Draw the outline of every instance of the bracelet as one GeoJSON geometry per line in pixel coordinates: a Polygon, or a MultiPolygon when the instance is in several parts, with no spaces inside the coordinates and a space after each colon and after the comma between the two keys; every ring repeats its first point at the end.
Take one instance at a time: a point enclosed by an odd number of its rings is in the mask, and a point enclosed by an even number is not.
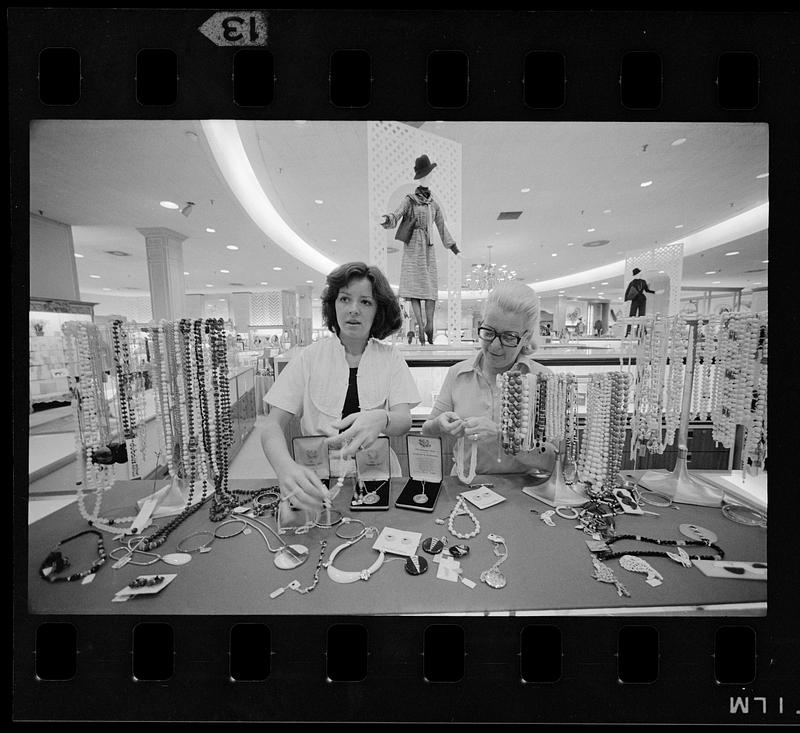
{"type": "Polygon", "coordinates": [[[247,526],[247,522],[242,519],[236,518],[231,518],[219,524],[213,532],[214,537],[220,539],[228,539],[237,536],[242,533],[247,526]],[[242,525],[238,530],[230,534],[219,534],[219,528],[234,523],[238,523],[242,525]]]}
{"type": "Polygon", "coordinates": [[[555,511],[558,516],[567,519],[574,519],[578,518],[579,514],[578,510],[574,507],[564,505],[556,506],[555,511]],[[574,512],[570,514],[561,513],[566,510],[574,512]]]}
{"type": "Polygon", "coordinates": [[[194,532],[188,535],[178,542],[176,547],[179,552],[191,553],[198,552],[204,553],[210,551],[210,545],[214,543],[215,535],[212,531],[202,530],[200,531],[194,532]],[[207,535],[210,539],[206,542],[195,548],[185,549],[182,546],[185,541],[197,535],[207,535]]]}
{"type": "Polygon", "coordinates": [[[350,541],[350,540],[354,540],[365,532],[366,526],[362,520],[356,518],[352,518],[344,516],[341,520],[341,525],[343,526],[347,524],[356,523],[360,524],[361,528],[356,535],[348,536],[343,536],[340,534],[341,526],[336,530],[335,534],[338,538],[350,541]]]}

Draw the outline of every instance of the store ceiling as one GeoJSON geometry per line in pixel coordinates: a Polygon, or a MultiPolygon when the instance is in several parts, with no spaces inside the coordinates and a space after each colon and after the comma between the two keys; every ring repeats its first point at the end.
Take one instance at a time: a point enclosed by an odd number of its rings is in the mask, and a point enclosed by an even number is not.
{"type": "MultiPolygon", "coordinates": [[[[487,260],[491,243],[493,259],[530,283],[568,275],[623,259],[626,253],[672,242],[768,202],[768,164],[768,132],[764,124],[682,123],[425,123],[421,129],[462,143],[462,273],[487,260]],[[523,211],[517,220],[497,220],[503,211],[523,211]],[[588,248],[581,245],[596,239],[610,240],[606,246],[588,248]]],[[[269,241],[230,192],[214,160],[198,121],[61,121],[38,121],[31,126],[30,211],[72,225],[81,296],[134,295],[149,292],[144,240],[137,227],[168,227],[186,236],[183,251],[187,292],[213,294],[291,288],[311,280],[317,297],[325,278],[269,241]],[[161,200],[195,204],[190,216],[160,207],[161,200]]],[[[269,179],[261,181],[284,220],[306,241],[335,262],[368,259],[367,122],[262,121],[251,123],[248,154],[260,156],[258,167],[269,179]]],[[[685,257],[683,285],[751,288],[767,284],[767,230],[685,257]]],[[[566,287],[567,296],[619,298],[625,277],[618,277],[566,287]]],[[[389,254],[388,274],[393,283],[399,282],[400,252],[389,254]]],[[[438,248],[440,287],[446,290],[445,250],[438,248]]],[[[409,160],[409,189],[413,163],[409,160]]]]}

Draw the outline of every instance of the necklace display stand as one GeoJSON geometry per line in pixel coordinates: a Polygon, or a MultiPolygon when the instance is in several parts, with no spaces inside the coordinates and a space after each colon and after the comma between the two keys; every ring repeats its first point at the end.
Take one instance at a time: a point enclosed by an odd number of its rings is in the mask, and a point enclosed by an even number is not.
{"type": "Polygon", "coordinates": [[[589,500],[566,483],[562,465],[566,455],[565,446],[565,440],[561,440],[556,454],[554,467],[549,479],[544,483],[534,486],[523,488],[524,493],[551,506],[578,506],[584,504],[589,500]]]}
{"type": "Polygon", "coordinates": [[[689,326],[688,348],[686,356],[686,373],[683,386],[682,405],[678,437],[678,455],[674,469],[670,472],[663,470],[650,470],[641,476],[638,483],[645,488],[669,497],[676,503],[718,507],[722,505],[723,494],[722,490],[700,481],[692,476],[687,468],[689,415],[694,375],[694,354],[696,348],[698,317],[686,319],[689,326]]]}

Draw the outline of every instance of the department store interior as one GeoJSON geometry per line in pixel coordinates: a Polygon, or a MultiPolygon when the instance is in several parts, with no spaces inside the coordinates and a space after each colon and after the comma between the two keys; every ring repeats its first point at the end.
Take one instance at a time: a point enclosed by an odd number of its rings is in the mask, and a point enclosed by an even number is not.
{"type": "MultiPolygon", "coordinates": [[[[730,561],[758,561],[766,550],[766,327],[768,286],[769,126],[760,123],[235,121],[229,120],[37,120],[30,127],[29,525],[44,532],[48,520],[79,524],[91,473],[87,404],[80,391],[93,373],[108,420],[103,440],[124,435],[129,460],[117,461],[101,492],[138,482],[154,495],[170,481],[163,395],[159,391],[160,323],[223,324],[231,431],[224,470],[212,460],[208,467],[251,489],[279,483],[261,447],[261,432],[270,411],[267,393],[291,359],[317,340],[336,337],[323,324],[321,298],[328,273],[342,263],[360,261],[380,267],[397,294],[405,245],[380,220],[415,189],[414,162],[423,154],[437,164],[430,186],[460,254],[447,251],[436,233],[430,240],[439,266],[432,338],[421,338],[411,301],[401,299],[403,327],[383,340],[399,351],[411,370],[422,401],[412,408],[412,435],[418,435],[451,366],[476,355],[482,346],[478,334],[488,293],[501,281],[527,283],[538,295],[540,313],[534,358],[575,388],[577,430],[586,441],[594,381],[624,372],[632,385],[621,411],[625,441],[610,481],[615,486],[653,474],[640,488],[652,498],[666,496],[680,515],[726,544],[719,527],[763,533],[756,538],[730,537],[730,561]],[[757,398],[734,419],[724,406],[714,412],[714,390],[728,337],[753,345],[757,398]],[[646,405],[657,365],[652,350],[665,343],[656,428],[658,450],[635,435],[646,405]],[[647,282],[646,311],[633,314],[625,291],[635,275],[647,282]],[[131,376],[123,388],[118,346],[122,340],[131,376]],[[738,507],[739,517],[719,514],[726,504],[738,507]]],[[[524,509],[524,520],[546,529],[545,509],[570,507],[553,518],[562,523],[587,501],[553,474],[523,477],[515,484],[482,482],[524,509]],[[526,489],[556,481],[563,500],[526,489]]],[[[715,602],[765,612],[765,584],[718,580],[737,589],[703,596],[698,583],[715,584],[703,570],[681,598],[633,604],[675,608],[715,602]]],[[[469,612],[528,608],[524,598],[451,606],[444,589],[433,595],[440,608],[469,612]]],[[[461,449],[442,443],[441,476],[448,477],[461,449]]],[[[409,476],[410,443],[392,437],[404,476],[409,476]]],[[[639,513],[672,514],[657,501],[638,505],[639,513]]],[[[437,517],[461,499],[453,489],[436,510],[437,517]]],[[[423,514],[431,527],[419,528],[425,538],[443,533],[423,514]]],[[[591,608],[617,602],[614,593],[591,608]]],[[[409,602],[405,612],[430,612],[409,602]]],[[[491,528],[487,506],[478,513],[491,528]]]]}

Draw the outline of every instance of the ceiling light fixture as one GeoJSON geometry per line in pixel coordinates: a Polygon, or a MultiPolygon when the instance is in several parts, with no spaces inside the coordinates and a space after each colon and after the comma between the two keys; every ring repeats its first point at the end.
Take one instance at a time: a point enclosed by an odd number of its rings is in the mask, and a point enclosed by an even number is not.
{"type": "Polygon", "coordinates": [[[282,267],[278,266],[274,266],[272,269],[275,271],[281,271],[282,269],[282,267]]]}
{"type": "Polygon", "coordinates": [[[184,271],[183,273],[185,276],[190,275],[190,272],[184,271]]]}
{"type": "Polygon", "coordinates": [[[220,273],[229,274],[230,272],[230,271],[226,269],[222,269],[219,271],[220,273]]]}
{"type": "Polygon", "coordinates": [[[596,229],[594,228],[590,228],[586,230],[590,233],[596,231],[596,229]]]}
{"type": "Polygon", "coordinates": [[[214,287],[214,285],[212,284],[206,283],[205,286],[208,287],[214,287]]]}
{"type": "Polygon", "coordinates": [[[493,245],[487,245],[488,255],[486,263],[474,263],[471,272],[467,274],[462,287],[464,289],[474,291],[486,291],[491,290],[500,282],[514,279],[513,275],[508,272],[505,264],[497,268],[496,263],[492,261],[492,249],[493,245]]]}
{"type": "Polygon", "coordinates": [[[763,179],[768,177],[769,175],[769,173],[763,173],[756,176],[757,179],[763,179]]]}
{"type": "Polygon", "coordinates": [[[84,258],[84,255],[79,253],[74,253],[74,257],[77,258],[84,258]]]}
{"type": "Polygon", "coordinates": [[[729,252],[727,252],[726,251],[725,256],[731,256],[738,255],[739,253],[739,251],[733,251],[729,252]]]}
{"type": "Polygon", "coordinates": [[[611,213],[612,210],[610,209],[607,209],[603,210],[604,215],[605,214],[607,214],[611,213]]]}
{"type": "Polygon", "coordinates": [[[216,233],[216,230],[213,228],[208,227],[204,230],[208,233],[216,233]]]}
{"type": "Polygon", "coordinates": [[[556,253],[552,253],[551,255],[552,257],[556,257],[559,255],[556,253]]]}
{"type": "Polygon", "coordinates": [[[337,241],[337,239],[336,238],[332,238],[330,241],[333,243],[336,243],[337,241]]]}
{"type": "Polygon", "coordinates": [[[682,144],[686,142],[687,138],[678,138],[671,143],[672,146],[677,146],[682,144]]]}
{"type": "Polygon", "coordinates": [[[306,283],[309,284],[313,284],[314,281],[312,280],[306,280],[306,283]]]}
{"type": "Polygon", "coordinates": [[[109,291],[112,289],[108,287],[103,287],[102,290],[105,291],[109,291]]]}
{"type": "Polygon", "coordinates": [[[574,244],[574,242],[571,242],[567,243],[567,246],[573,246],[574,244]]]}
{"type": "Polygon", "coordinates": [[[235,245],[228,245],[225,247],[229,250],[233,250],[234,251],[239,249],[239,247],[235,245]]]}
{"type": "Polygon", "coordinates": [[[320,205],[324,203],[324,201],[320,199],[315,199],[314,202],[315,204],[320,205]]]}
{"type": "Polygon", "coordinates": [[[647,187],[651,185],[652,185],[653,181],[651,180],[647,181],[645,181],[641,183],[640,182],[640,187],[647,187]]]}
{"type": "Polygon", "coordinates": [[[769,262],[769,260],[767,259],[760,261],[764,264],[768,264],[769,262]]]}
{"type": "Polygon", "coordinates": [[[526,193],[530,192],[531,189],[527,187],[523,188],[521,190],[522,193],[526,193]]]}
{"type": "Polygon", "coordinates": [[[608,284],[607,280],[606,282],[601,282],[601,285],[608,285],[608,284]]]}
{"type": "Polygon", "coordinates": [[[708,275],[712,275],[717,274],[718,271],[714,270],[715,271],[707,271],[703,274],[708,275]]]}
{"type": "Polygon", "coordinates": [[[180,209],[179,204],[169,201],[165,200],[159,202],[161,207],[172,210],[176,210],[180,209]]]}
{"type": "Polygon", "coordinates": [[[755,285],[760,285],[763,283],[760,281],[756,281],[751,284],[755,285]]]}
{"type": "Polygon", "coordinates": [[[712,281],[712,284],[719,284],[722,282],[720,281],[712,281]]]}
{"type": "Polygon", "coordinates": [[[269,283],[265,281],[261,281],[260,284],[261,285],[266,285],[269,283]]]}
{"type": "Polygon", "coordinates": [[[683,228],[685,226],[682,224],[678,224],[677,226],[676,224],[674,228],[679,229],[683,228]]]}
{"type": "Polygon", "coordinates": [[[90,274],[89,277],[95,279],[100,279],[101,277],[100,275],[94,274],[90,274]]]}
{"type": "Polygon", "coordinates": [[[194,202],[187,202],[185,206],[181,210],[181,214],[185,217],[189,217],[194,207],[194,202]]]}

